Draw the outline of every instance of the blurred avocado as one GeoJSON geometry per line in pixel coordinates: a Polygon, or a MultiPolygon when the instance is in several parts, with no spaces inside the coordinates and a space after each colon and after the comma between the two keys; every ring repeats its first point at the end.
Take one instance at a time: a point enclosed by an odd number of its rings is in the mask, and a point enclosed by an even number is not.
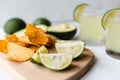
{"type": "Polygon", "coordinates": [[[41,25],[51,26],[51,22],[46,18],[38,18],[34,20],[33,24],[36,25],[40,25],[43,24],[41,25]]]}
{"type": "Polygon", "coordinates": [[[68,40],[73,38],[77,31],[77,27],[74,25],[66,23],[61,23],[63,24],[59,24],[54,26],[48,27],[47,33],[51,34],[60,39],[64,40],[68,40]]]}
{"type": "Polygon", "coordinates": [[[12,34],[19,30],[20,30],[26,27],[26,24],[22,19],[18,18],[12,18],[10,19],[5,23],[4,27],[4,31],[8,34],[12,34]]]}

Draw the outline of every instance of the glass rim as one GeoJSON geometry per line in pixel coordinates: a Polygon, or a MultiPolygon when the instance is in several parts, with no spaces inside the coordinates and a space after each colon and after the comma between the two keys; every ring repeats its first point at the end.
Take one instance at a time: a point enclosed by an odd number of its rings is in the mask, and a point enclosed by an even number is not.
{"type": "Polygon", "coordinates": [[[102,10],[90,9],[92,10],[85,10],[82,15],[103,15],[104,13],[104,11],[102,10]]]}

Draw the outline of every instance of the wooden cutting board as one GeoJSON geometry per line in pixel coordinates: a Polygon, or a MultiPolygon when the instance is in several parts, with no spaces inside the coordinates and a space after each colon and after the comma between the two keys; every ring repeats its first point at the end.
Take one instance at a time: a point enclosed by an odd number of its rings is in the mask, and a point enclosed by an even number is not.
{"type": "MultiPolygon", "coordinates": [[[[0,53],[0,66],[2,67],[10,73],[15,79],[16,80],[77,80],[81,77],[91,68],[94,63],[95,58],[93,53],[88,49],[85,49],[79,58],[75,59],[70,66],[66,69],[62,71],[55,71],[48,69],[41,65],[37,65],[32,63],[29,61],[20,63],[16,62],[8,61],[5,56],[4,54],[0,53]]],[[[54,52],[54,50],[52,49],[48,51],[54,52]]]]}

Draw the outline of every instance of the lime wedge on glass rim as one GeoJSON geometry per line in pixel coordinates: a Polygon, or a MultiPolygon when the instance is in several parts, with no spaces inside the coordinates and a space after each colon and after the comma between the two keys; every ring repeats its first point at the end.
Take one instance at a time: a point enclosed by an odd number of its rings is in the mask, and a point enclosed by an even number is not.
{"type": "Polygon", "coordinates": [[[73,12],[73,17],[75,21],[79,22],[80,18],[80,17],[84,11],[89,5],[85,3],[81,4],[78,4],[80,5],[76,6],[73,12]]]}
{"type": "Polygon", "coordinates": [[[57,53],[69,54],[73,56],[73,59],[79,57],[83,51],[84,49],[84,42],[80,41],[67,41],[61,40],[63,41],[59,40],[55,45],[55,46],[57,53]]]}
{"type": "Polygon", "coordinates": [[[112,9],[108,11],[103,15],[102,20],[102,26],[105,30],[106,29],[112,19],[116,17],[120,11],[120,8],[116,8],[112,9]]]}
{"type": "Polygon", "coordinates": [[[71,55],[62,54],[52,53],[50,54],[40,54],[40,59],[43,65],[48,68],[54,70],[62,70],[67,68],[68,66],[69,68],[70,63],[71,65],[72,59],[73,59],[71,55]]]}
{"type": "Polygon", "coordinates": [[[41,46],[32,57],[31,60],[31,62],[36,63],[41,63],[41,61],[39,55],[42,54],[48,54],[48,51],[46,47],[45,46],[41,46]]]}

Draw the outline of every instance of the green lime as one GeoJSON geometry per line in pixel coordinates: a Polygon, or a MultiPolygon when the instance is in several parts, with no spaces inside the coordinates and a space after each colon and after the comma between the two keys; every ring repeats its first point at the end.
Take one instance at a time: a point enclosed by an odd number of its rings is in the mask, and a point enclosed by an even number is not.
{"type": "Polygon", "coordinates": [[[52,54],[40,54],[40,59],[43,65],[48,68],[54,70],[62,70],[68,67],[69,67],[70,63],[71,65],[72,60],[72,56],[70,55],[63,54],[59,54],[55,53],[57,54],[53,53],[54,54],[50,53],[52,54]]]}
{"type": "Polygon", "coordinates": [[[79,22],[80,18],[80,17],[84,11],[88,6],[88,4],[84,3],[82,4],[78,4],[80,5],[76,6],[73,12],[73,17],[75,21],[79,22]]]}
{"type": "Polygon", "coordinates": [[[21,19],[19,18],[13,18],[9,19],[5,24],[4,27],[4,31],[8,34],[12,34],[17,31],[26,27],[26,23],[21,19]]]}
{"type": "Polygon", "coordinates": [[[59,40],[55,45],[56,50],[58,53],[62,53],[69,54],[73,56],[73,58],[77,58],[79,56],[81,56],[79,55],[83,52],[84,48],[84,42],[80,41],[71,41],[59,40]]]}
{"type": "Polygon", "coordinates": [[[31,62],[37,63],[41,63],[40,59],[39,54],[48,54],[48,51],[46,47],[45,46],[41,46],[32,57],[31,60],[31,62]]]}
{"type": "Polygon", "coordinates": [[[106,29],[112,19],[116,17],[120,11],[120,8],[116,8],[112,9],[108,11],[103,15],[102,20],[102,25],[104,29],[106,29]]]}
{"type": "Polygon", "coordinates": [[[44,18],[37,18],[33,23],[34,25],[38,25],[43,24],[47,26],[51,26],[51,23],[48,19],[44,18]]]}

